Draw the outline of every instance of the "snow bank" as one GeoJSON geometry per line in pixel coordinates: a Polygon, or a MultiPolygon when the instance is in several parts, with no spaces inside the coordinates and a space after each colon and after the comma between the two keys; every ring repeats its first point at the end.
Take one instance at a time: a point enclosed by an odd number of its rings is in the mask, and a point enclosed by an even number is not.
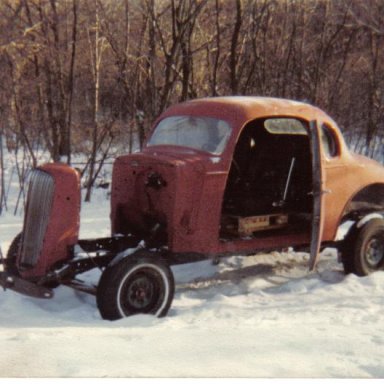
{"type": "MultiPolygon", "coordinates": [[[[289,378],[293,377],[344,378],[376,378],[384,376],[384,367],[381,356],[384,349],[384,337],[381,328],[384,299],[384,271],[364,278],[344,275],[333,250],[328,249],[323,252],[317,271],[308,274],[307,269],[308,254],[302,253],[275,253],[248,257],[234,256],[225,259],[217,266],[208,261],[173,267],[177,286],[176,296],[168,316],[162,319],[142,315],[111,322],[101,320],[94,297],[63,287],[56,288],[53,300],[41,300],[25,297],[10,291],[0,293],[0,376],[5,377],[230,377],[289,378]]],[[[83,205],[81,237],[105,236],[109,234],[109,205],[105,191],[99,191],[91,204],[83,205]]],[[[20,230],[22,217],[0,216],[0,237],[3,253],[13,238],[20,230]]],[[[84,274],[85,279],[97,280],[99,271],[84,274]]]]}

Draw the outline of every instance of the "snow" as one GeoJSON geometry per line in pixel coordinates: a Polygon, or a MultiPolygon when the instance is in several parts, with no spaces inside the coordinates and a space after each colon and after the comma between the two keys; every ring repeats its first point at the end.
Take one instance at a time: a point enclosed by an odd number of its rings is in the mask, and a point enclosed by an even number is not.
{"type": "MultiPolygon", "coordinates": [[[[98,312],[94,297],[65,287],[56,288],[54,299],[46,300],[29,298],[10,291],[0,292],[0,377],[199,377],[318,378],[379,378],[384,376],[382,357],[384,350],[384,334],[382,330],[384,299],[384,272],[377,272],[368,277],[344,276],[334,250],[327,249],[322,252],[317,271],[307,272],[308,254],[295,252],[261,254],[248,257],[234,256],[223,259],[218,266],[208,261],[172,267],[177,285],[175,298],[168,316],[162,319],[141,315],[112,322],[102,320],[98,312]]],[[[106,191],[97,189],[92,202],[82,205],[81,237],[89,238],[109,235],[109,204],[106,191]]],[[[21,229],[22,216],[14,216],[9,212],[0,217],[0,240],[4,254],[13,238],[21,229]]],[[[83,278],[98,281],[99,271],[85,273],[83,278]]]]}
{"type": "Polygon", "coordinates": [[[357,228],[360,228],[369,221],[376,218],[378,219],[382,219],[383,217],[383,215],[376,213],[371,213],[373,214],[369,214],[362,218],[356,225],[357,228]]]}

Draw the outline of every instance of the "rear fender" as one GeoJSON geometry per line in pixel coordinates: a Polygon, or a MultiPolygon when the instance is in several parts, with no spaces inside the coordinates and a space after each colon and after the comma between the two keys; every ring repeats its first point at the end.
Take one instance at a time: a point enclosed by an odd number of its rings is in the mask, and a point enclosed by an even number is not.
{"type": "Polygon", "coordinates": [[[376,184],[371,184],[363,188],[356,192],[346,205],[346,206],[342,215],[341,223],[351,219],[355,221],[359,221],[367,217],[366,222],[372,214],[382,214],[384,211],[384,184],[380,183],[374,183],[376,184]]]}
{"type": "Polygon", "coordinates": [[[355,232],[365,225],[370,220],[384,217],[384,184],[378,183],[371,184],[361,189],[353,195],[346,205],[340,220],[338,233],[335,240],[340,241],[354,237],[355,232]],[[342,229],[345,225],[347,229],[342,229]]]}

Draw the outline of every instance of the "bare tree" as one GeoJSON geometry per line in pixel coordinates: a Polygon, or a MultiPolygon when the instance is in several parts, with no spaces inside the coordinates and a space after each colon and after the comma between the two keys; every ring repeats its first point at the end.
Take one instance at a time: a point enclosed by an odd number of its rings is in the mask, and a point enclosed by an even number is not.
{"type": "Polygon", "coordinates": [[[231,39],[230,50],[229,64],[230,80],[230,89],[232,94],[238,94],[238,86],[239,80],[237,74],[237,70],[239,58],[238,46],[240,38],[240,31],[242,23],[243,15],[243,7],[242,0],[235,0],[236,6],[235,21],[232,35],[231,39]]]}
{"type": "Polygon", "coordinates": [[[240,94],[286,97],[315,103],[333,115],[356,149],[372,156],[384,155],[380,140],[384,133],[384,59],[384,3],[380,0],[311,0],[303,1],[281,0],[143,0],[116,0],[112,2],[97,0],[3,0],[0,4],[0,116],[3,144],[14,150],[18,146],[19,169],[24,169],[22,161],[35,166],[39,161],[39,151],[48,151],[52,160],[72,163],[77,156],[87,157],[83,168],[88,200],[103,163],[115,152],[129,152],[144,143],[145,136],[156,116],[172,103],[200,96],[240,94]]]}
{"type": "Polygon", "coordinates": [[[86,190],[85,201],[90,201],[92,188],[95,177],[95,171],[97,152],[101,144],[100,135],[101,114],[100,107],[100,90],[101,66],[104,52],[107,47],[107,41],[105,37],[101,35],[100,19],[99,12],[100,7],[99,2],[95,0],[95,23],[92,27],[92,32],[90,26],[87,31],[90,53],[91,66],[94,84],[94,110],[92,134],[92,147],[89,162],[89,167],[88,178],[86,184],[86,190]],[[92,34],[94,35],[92,40],[92,34]]]}

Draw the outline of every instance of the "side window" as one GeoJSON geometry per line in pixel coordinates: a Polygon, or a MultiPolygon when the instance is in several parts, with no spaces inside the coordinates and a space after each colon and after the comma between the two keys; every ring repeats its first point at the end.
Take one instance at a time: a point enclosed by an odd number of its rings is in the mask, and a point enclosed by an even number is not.
{"type": "Polygon", "coordinates": [[[336,140],[336,139],[332,130],[327,124],[323,124],[321,128],[321,140],[323,148],[325,154],[328,158],[332,158],[338,156],[339,152],[338,146],[336,140]]]}

